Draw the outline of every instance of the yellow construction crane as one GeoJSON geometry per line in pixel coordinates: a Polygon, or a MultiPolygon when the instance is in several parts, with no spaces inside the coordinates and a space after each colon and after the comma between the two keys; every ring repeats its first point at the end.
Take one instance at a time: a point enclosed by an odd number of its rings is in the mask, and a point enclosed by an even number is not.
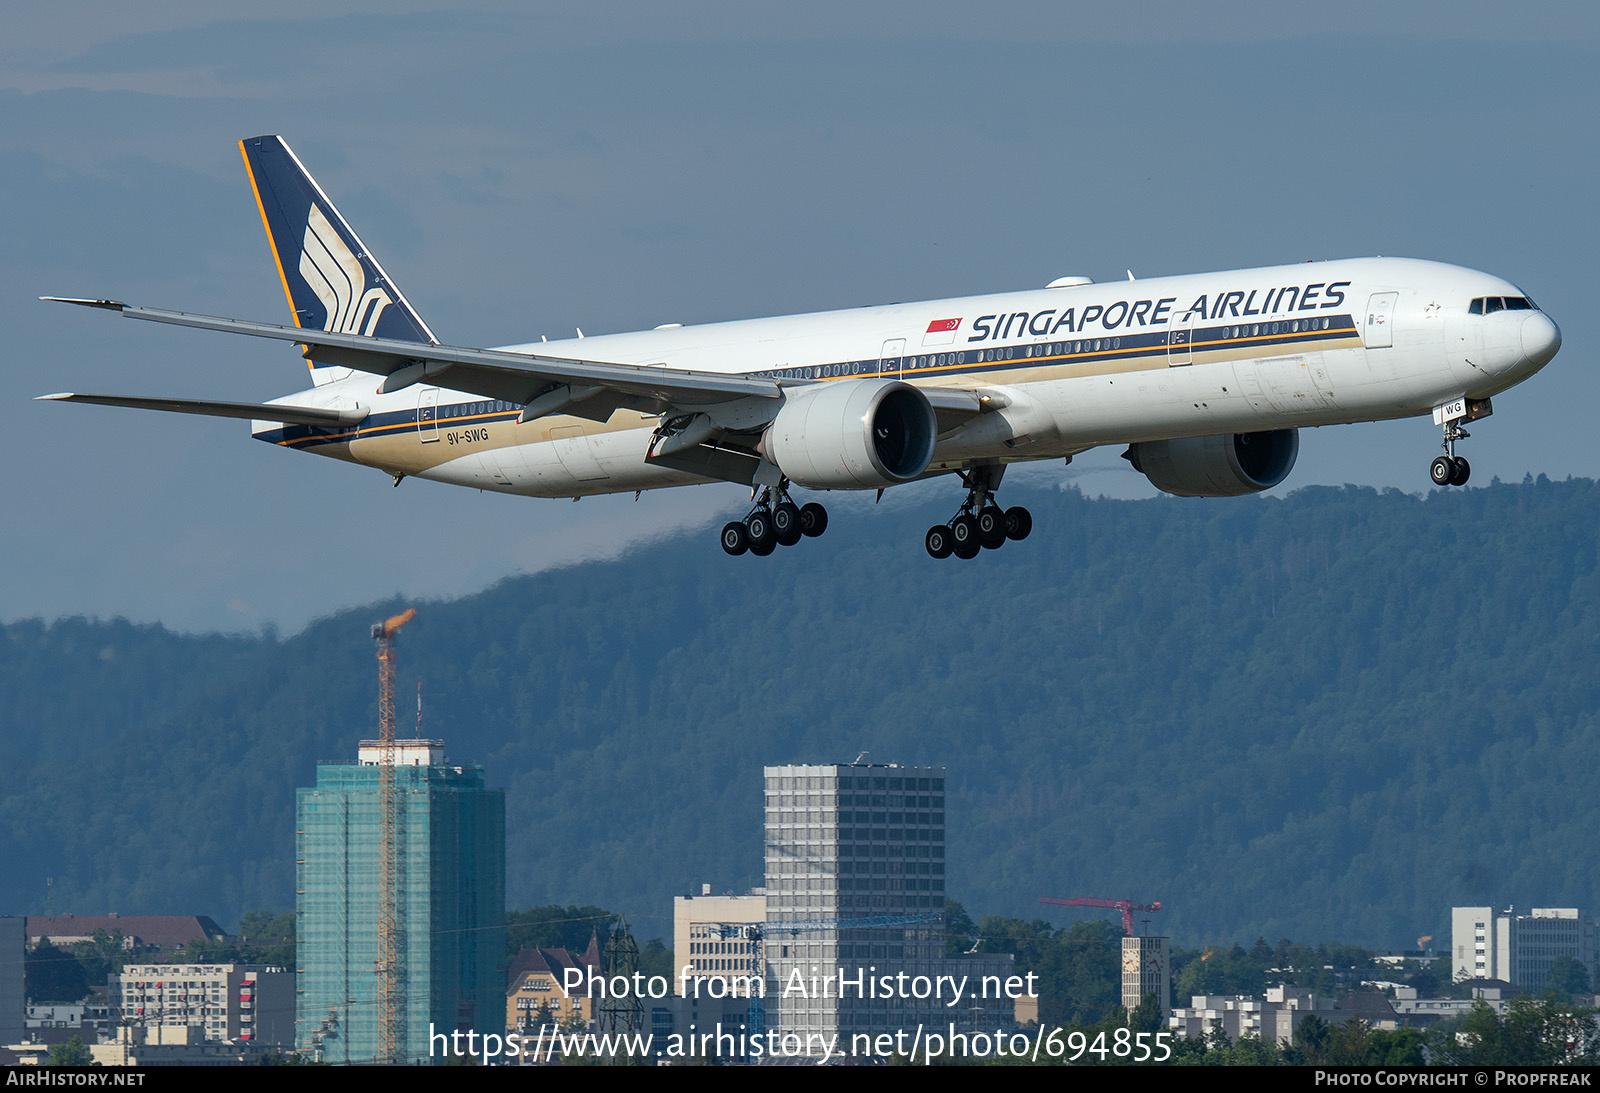
{"type": "Polygon", "coordinates": [[[375,968],[379,981],[379,1030],[381,1062],[390,1063],[397,1061],[405,1003],[401,951],[402,938],[399,926],[397,833],[398,807],[395,780],[395,689],[396,667],[395,636],[418,613],[412,607],[372,627],[372,637],[377,641],[379,669],[379,817],[380,839],[379,888],[379,957],[375,968]]]}

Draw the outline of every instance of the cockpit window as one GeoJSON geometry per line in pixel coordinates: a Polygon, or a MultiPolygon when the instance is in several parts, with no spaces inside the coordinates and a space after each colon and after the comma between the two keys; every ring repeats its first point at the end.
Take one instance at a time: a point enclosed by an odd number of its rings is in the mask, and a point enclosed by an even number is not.
{"type": "Polygon", "coordinates": [[[1508,296],[1506,297],[1480,297],[1472,300],[1469,309],[1469,315],[1484,315],[1503,310],[1538,310],[1532,299],[1524,296],[1508,296]]]}

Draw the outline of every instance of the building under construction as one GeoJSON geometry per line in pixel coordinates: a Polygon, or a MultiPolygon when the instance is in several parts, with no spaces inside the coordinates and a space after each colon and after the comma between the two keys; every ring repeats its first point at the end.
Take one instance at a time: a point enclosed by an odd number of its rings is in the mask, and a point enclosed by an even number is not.
{"type": "Polygon", "coordinates": [[[297,1045],[331,1063],[430,1063],[430,1031],[504,1031],[504,793],[485,787],[482,768],[449,765],[440,739],[393,739],[393,651],[380,636],[380,739],[360,741],[356,764],[319,764],[316,785],[297,792],[297,1045]]]}

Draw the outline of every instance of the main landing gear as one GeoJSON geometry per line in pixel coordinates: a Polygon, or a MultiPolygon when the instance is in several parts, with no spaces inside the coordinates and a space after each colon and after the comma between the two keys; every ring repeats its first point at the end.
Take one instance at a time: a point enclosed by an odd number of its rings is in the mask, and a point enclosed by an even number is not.
{"type": "Polygon", "coordinates": [[[1436,458],[1430,466],[1430,476],[1433,483],[1439,486],[1464,486],[1470,478],[1470,465],[1464,457],[1455,455],[1454,448],[1456,441],[1471,436],[1457,421],[1443,423],[1444,437],[1442,446],[1447,454],[1436,458]]]}
{"type": "Polygon", "coordinates": [[[803,537],[819,537],[827,528],[827,514],[823,505],[813,502],[798,507],[788,496],[786,480],[776,487],[763,487],[754,505],[743,521],[729,522],[721,531],[721,546],[727,554],[736,556],[748,552],[758,556],[770,555],[777,547],[795,545],[803,537]]]}
{"type": "Polygon", "coordinates": [[[1003,511],[995,502],[993,496],[1004,470],[1004,466],[981,466],[960,474],[968,489],[967,496],[957,514],[945,524],[929,528],[924,543],[929,554],[938,560],[953,555],[963,559],[973,558],[983,549],[996,549],[1009,540],[1023,540],[1031,533],[1032,519],[1028,510],[1020,505],[1003,511]]]}

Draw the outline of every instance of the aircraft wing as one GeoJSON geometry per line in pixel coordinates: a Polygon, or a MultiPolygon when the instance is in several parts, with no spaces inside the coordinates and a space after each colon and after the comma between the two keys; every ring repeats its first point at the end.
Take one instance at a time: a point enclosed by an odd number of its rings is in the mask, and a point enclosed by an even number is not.
{"type": "MultiPolygon", "coordinates": [[[[695,410],[746,398],[782,400],[782,386],[808,383],[729,374],[448,346],[216,317],[128,305],[117,301],[43,297],[47,300],[115,311],[129,318],[299,343],[305,357],[321,364],[345,367],[385,377],[380,389],[386,393],[419,382],[525,405],[524,419],[561,411],[604,420],[620,404],[648,413],[695,410]]],[[[919,388],[940,416],[965,417],[985,408],[976,393],[961,389],[919,388]]]]}
{"type": "Polygon", "coordinates": [[[57,393],[37,397],[37,400],[74,402],[253,420],[276,421],[291,424],[330,427],[355,424],[364,419],[370,412],[363,409],[341,410],[280,404],[235,403],[186,399],[99,395],[79,393],[57,393]]]}
{"type": "Polygon", "coordinates": [[[657,412],[671,408],[704,406],[746,397],[781,399],[781,388],[775,381],[735,375],[593,361],[439,345],[254,322],[127,305],[122,302],[45,297],[51,300],[116,311],[129,318],[299,343],[304,346],[304,356],[321,364],[346,367],[386,377],[382,390],[391,391],[420,382],[524,405],[561,387],[594,388],[615,392],[632,406],[657,412]]]}

